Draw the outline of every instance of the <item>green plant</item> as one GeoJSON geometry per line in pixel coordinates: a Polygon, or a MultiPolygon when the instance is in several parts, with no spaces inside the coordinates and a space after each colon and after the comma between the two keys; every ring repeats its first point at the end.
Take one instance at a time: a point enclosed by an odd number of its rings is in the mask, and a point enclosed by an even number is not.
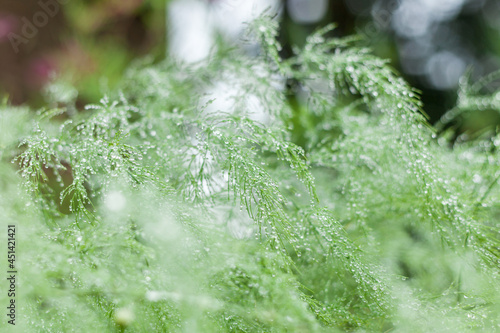
{"type": "MultiPolygon", "coordinates": [[[[373,56],[355,38],[331,39],[324,36],[332,27],[316,32],[295,56],[285,61],[279,58],[280,45],[276,41],[277,23],[263,16],[251,24],[251,34],[262,42],[262,54],[252,58],[236,49],[219,48],[207,63],[192,66],[169,62],[157,65],[139,64],[128,72],[120,90],[64,120],[64,109],[42,110],[33,121],[29,110],[4,106],[0,118],[1,176],[0,207],[2,224],[18,224],[19,324],[24,332],[325,332],[340,331],[370,332],[499,331],[499,240],[497,219],[500,212],[498,137],[456,144],[451,149],[445,137],[437,137],[426,120],[416,92],[383,61],[373,56]],[[221,110],[204,94],[221,83],[235,88],[228,107],[221,110]],[[256,120],[256,108],[268,118],[256,120]]],[[[2,305],[9,301],[1,294],[2,305]]]]}

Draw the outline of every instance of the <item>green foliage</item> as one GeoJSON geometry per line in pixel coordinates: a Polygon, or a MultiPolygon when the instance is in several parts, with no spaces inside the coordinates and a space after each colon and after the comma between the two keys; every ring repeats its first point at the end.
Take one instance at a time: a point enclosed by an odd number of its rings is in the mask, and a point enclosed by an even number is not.
{"type": "MultiPolygon", "coordinates": [[[[251,57],[236,49],[220,49],[205,63],[190,66],[169,61],[158,65],[138,64],[128,72],[120,90],[80,113],[46,110],[30,121],[30,111],[5,107],[0,116],[1,175],[0,210],[2,224],[18,224],[19,315],[18,324],[23,332],[338,332],[490,332],[499,331],[499,247],[498,218],[500,211],[498,137],[456,144],[452,147],[427,124],[417,93],[383,61],[373,56],[355,38],[331,39],[325,37],[331,26],[311,36],[304,48],[287,61],[280,59],[276,23],[264,17],[252,23],[251,35],[263,43],[259,56],[251,57]],[[209,95],[222,86],[229,90],[226,104],[209,95]]],[[[0,299],[6,305],[5,293],[0,299]]]]}
{"type": "Polygon", "coordinates": [[[455,133],[456,139],[460,139],[459,134],[462,134],[465,140],[472,138],[477,138],[483,136],[487,138],[491,137],[491,131],[498,132],[497,120],[500,116],[500,92],[496,91],[492,94],[493,85],[500,77],[500,72],[496,71],[482,78],[473,84],[470,81],[470,73],[468,73],[462,78],[460,82],[456,106],[443,115],[437,126],[439,130],[443,131],[448,130],[448,132],[457,132],[460,127],[466,121],[470,122],[469,127],[462,133],[455,133]],[[478,112],[482,116],[477,120],[473,121],[478,112]]]}

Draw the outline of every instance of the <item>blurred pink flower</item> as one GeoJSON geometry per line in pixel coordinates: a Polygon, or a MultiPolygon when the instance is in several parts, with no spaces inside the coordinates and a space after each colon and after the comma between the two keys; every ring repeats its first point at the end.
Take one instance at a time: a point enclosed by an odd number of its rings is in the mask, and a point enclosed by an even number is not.
{"type": "Polygon", "coordinates": [[[32,60],[26,71],[25,75],[27,76],[27,81],[36,87],[37,86],[41,86],[48,82],[56,71],[56,67],[53,62],[47,59],[43,58],[37,58],[32,60]]]}

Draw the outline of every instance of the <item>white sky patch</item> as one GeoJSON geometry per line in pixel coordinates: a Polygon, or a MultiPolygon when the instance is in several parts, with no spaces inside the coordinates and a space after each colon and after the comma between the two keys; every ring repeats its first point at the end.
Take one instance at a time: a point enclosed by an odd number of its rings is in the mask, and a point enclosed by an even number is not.
{"type": "Polygon", "coordinates": [[[278,12],[280,5],[280,0],[220,0],[211,5],[205,2],[197,0],[174,0],[168,5],[169,37],[168,35],[169,50],[170,54],[177,58],[191,63],[200,61],[207,58],[215,43],[215,34],[217,30],[231,40],[236,41],[245,29],[247,24],[260,15],[269,8],[269,14],[278,12]]]}
{"type": "Polygon", "coordinates": [[[419,37],[429,32],[429,30],[435,22],[450,20],[454,18],[458,15],[464,4],[465,0],[403,0],[400,4],[396,11],[394,12],[393,23],[394,28],[400,36],[409,37],[419,37]]]}
{"type": "Polygon", "coordinates": [[[187,62],[196,62],[205,59],[209,54],[211,49],[214,44],[213,24],[208,13],[208,5],[199,1],[193,0],[179,0],[170,2],[168,10],[169,30],[168,40],[170,53],[175,57],[183,60],[187,62]]]}
{"type": "Polygon", "coordinates": [[[279,10],[280,2],[279,0],[218,0],[211,8],[211,14],[213,19],[214,25],[220,32],[234,40],[237,39],[246,28],[246,23],[250,22],[259,16],[263,12],[269,8],[270,13],[274,13],[279,10]]]}

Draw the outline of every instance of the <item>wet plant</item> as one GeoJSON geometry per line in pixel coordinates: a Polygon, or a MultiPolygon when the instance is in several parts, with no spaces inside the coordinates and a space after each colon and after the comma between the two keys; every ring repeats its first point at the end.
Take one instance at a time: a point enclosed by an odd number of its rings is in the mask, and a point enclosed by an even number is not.
{"type": "MultiPolygon", "coordinates": [[[[250,25],[248,38],[260,41],[260,54],[252,56],[237,48],[218,47],[207,61],[189,65],[170,60],[159,64],[139,63],[128,71],[120,89],[80,112],[67,112],[75,107],[61,103],[36,112],[3,104],[0,116],[0,213],[2,223],[18,225],[19,316],[15,327],[27,332],[493,332],[499,329],[499,160],[497,132],[492,131],[472,140],[450,143],[451,130],[438,132],[428,123],[418,94],[383,60],[373,56],[358,38],[328,38],[329,26],[310,36],[306,45],[287,60],[281,58],[276,22],[264,16],[250,25]]],[[[477,89],[463,84],[456,110],[477,109],[477,89]]],[[[5,293],[0,298],[6,304],[5,293]]]]}

